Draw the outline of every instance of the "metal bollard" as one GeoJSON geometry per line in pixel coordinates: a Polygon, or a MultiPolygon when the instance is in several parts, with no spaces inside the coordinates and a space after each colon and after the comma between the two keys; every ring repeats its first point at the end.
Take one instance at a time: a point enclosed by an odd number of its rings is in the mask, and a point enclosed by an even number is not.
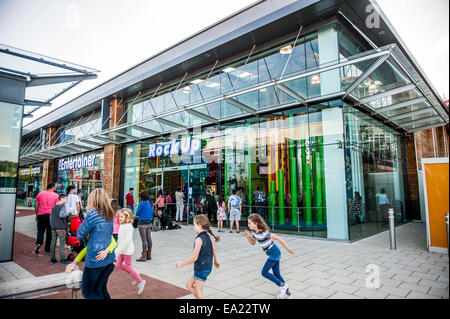
{"type": "Polygon", "coordinates": [[[390,244],[390,249],[396,250],[396,244],[395,225],[395,220],[394,209],[390,207],[388,212],[389,214],[389,226],[390,244]]]}
{"type": "Polygon", "coordinates": [[[449,215],[448,211],[445,215],[447,236],[447,241],[448,251],[448,255],[449,259],[450,257],[449,251],[450,253],[449,245],[450,242],[449,237],[449,215]]]}

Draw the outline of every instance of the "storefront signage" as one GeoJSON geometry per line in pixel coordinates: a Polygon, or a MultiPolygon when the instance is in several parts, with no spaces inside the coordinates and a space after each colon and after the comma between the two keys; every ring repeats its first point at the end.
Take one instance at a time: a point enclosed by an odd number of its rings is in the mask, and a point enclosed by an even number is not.
{"type": "Polygon", "coordinates": [[[201,139],[188,137],[184,137],[179,141],[175,139],[168,143],[158,144],[151,144],[149,147],[149,151],[148,156],[149,158],[165,156],[180,155],[180,151],[182,155],[188,154],[191,155],[195,155],[195,153],[201,149],[201,139]]]}
{"type": "Polygon", "coordinates": [[[91,167],[95,165],[96,154],[93,155],[86,156],[84,155],[78,156],[74,158],[64,159],[59,160],[58,165],[58,171],[60,171],[72,169],[78,169],[82,168],[91,167]]]}
{"type": "Polygon", "coordinates": [[[194,165],[188,165],[171,167],[157,168],[149,169],[149,174],[161,173],[162,169],[165,172],[188,170],[188,169],[192,170],[199,169],[203,169],[207,168],[207,164],[198,164],[194,165]]]}
{"type": "Polygon", "coordinates": [[[30,166],[29,168],[24,169],[20,169],[20,171],[19,173],[21,176],[36,175],[41,173],[41,167],[34,167],[30,166]]]}

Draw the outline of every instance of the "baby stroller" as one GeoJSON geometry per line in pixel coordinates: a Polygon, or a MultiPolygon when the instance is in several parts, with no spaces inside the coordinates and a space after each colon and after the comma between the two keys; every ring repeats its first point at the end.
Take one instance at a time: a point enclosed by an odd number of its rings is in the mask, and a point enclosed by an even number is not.
{"type": "Polygon", "coordinates": [[[67,260],[72,262],[75,258],[75,252],[76,254],[80,253],[83,248],[85,248],[85,242],[78,239],[76,236],[78,229],[83,221],[83,219],[78,216],[73,216],[75,217],[72,217],[68,226],[68,229],[66,239],[66,244],[70,247],[71,251],[71,253],[67,256],[67,260]]]}
{"type": "Polygon", "coordinates": [[[160,230],[161,230],[162,226],[161,224],[161,220],[157,213],[155,212],[153,216],[152,225],[152,230],[156,232],[160,230]]]}

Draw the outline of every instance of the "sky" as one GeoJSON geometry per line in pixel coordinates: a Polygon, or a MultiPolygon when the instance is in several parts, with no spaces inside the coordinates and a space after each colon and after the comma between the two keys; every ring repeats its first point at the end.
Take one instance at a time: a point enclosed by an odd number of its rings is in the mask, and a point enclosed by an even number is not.
{"type": "MultiPolygon", "coordinates": [[[[25,125],[51,110],[56,108],[166,48],[237,11],[255,2],[255,0],[163,0],[4,0],[0,0],[0,43],[100,70],[97,79],[84,81],[52,102],[52,107],[46,107],[34,113],[34,119],[23,119],[25,125]]],[[[378,0],[377,2],[438,92],[442,96],[449,98],[449,0],[378,0]]]]}

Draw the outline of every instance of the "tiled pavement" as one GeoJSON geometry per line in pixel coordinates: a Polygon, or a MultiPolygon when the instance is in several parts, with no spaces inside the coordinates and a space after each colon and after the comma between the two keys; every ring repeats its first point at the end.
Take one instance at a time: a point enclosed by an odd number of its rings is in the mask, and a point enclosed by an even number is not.
{"type": "MultiPolygon", "coordinates": [[[[408,298],[431,299],[449,298],[449,264],[448,255],[426,252],[425,225],[420,223],[410,223],[397,228],[397,250],[390,250],[388,231],[353,243],[302,238],[290,235],[282,235],[287,244],[296,252],[292,256],[282,248],[281,273],[290,286],[294,298],[306,299],[311,298],[374,299],[408,298]],[[365,271],[368,265],[379,269],[379,287],[375,289],[365,284],[375,274],[365,271]]],[[[207,282],[204,291],[206,298],[234,299],[249,298],[275,298],[278,290],[274,284],[262,277],[260,273],[266,257],[258,245],[253,246],[249,245],[243,233],[219,233],[222,238],[216,245],[220,268],[214,269],[207,282]]],[[[185,226],[178,230],[152,232],[153,245],[152,260],[145,263],[134,263],[134,267],[143,274],[181,288],[185,288],[185,283],[192,274],[192,265],[176,270],[175,263],[186,259],[191,256],[195,234],[192,226],[185,226]]],[[[33,276],[13,263],[0,263],[0,280],[12,280],[33,276]]],[[[33,238],[36,232],[33,215],[16,218],[16,230],[33,238]]],[[[141,246],[139,235],[135,230],[134,239],[136,250],[134,258],[138,258],[141,246]]],[[[191,294],[180,298],[191,299],[191,294]]]]}

